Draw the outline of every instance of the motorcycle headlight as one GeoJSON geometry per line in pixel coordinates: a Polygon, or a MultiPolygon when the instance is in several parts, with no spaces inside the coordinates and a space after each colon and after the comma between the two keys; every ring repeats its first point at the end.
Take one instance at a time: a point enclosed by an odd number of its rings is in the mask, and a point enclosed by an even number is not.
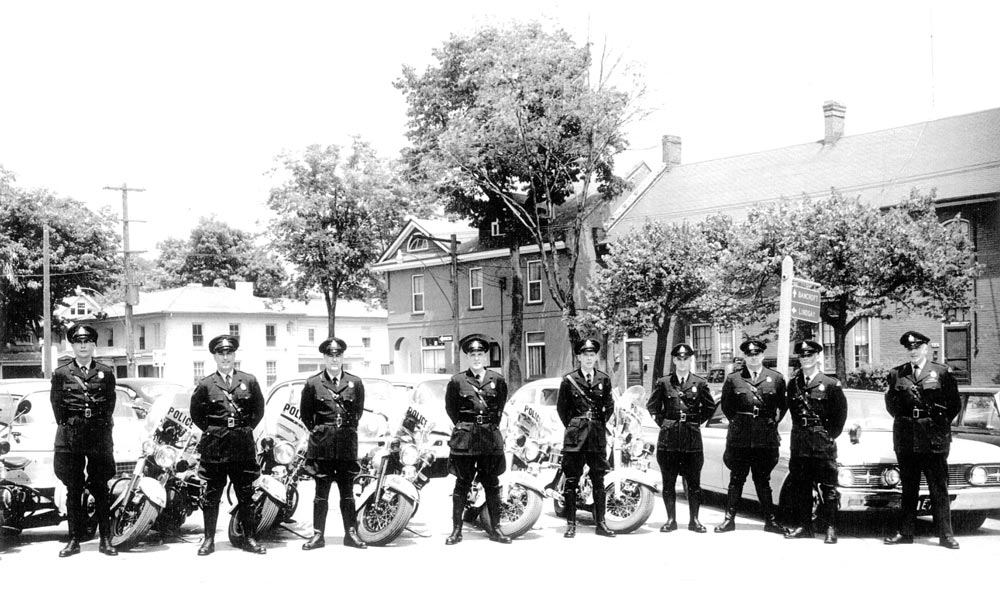
{"type": "Polygon", "coordinates": [[[644,454],[645,450],[645,443],[641,440],[634,440],[628,445],[629,453],[632,458],[639,458],[644,454]]]}
{"type": "Polygon", "coordinates": [[[530,440],[525,443],[524,448],[524,456],[527,461],[533,461],[537,460],[540,454],[540,449],[539,445],[535,442],[530,440]]]}
{"type": "Polygon", "coordinates": [[[401,446],[399,453],[399,458],[401,463],[408,466],[415,465],[419,460],[420,453],[418,448],[412,444],[405,444],[401,446]]]}
{"type": "Polygon", "coordinates": [[[894,467],[890,467],[885,470],[882,475],[882,480],[885,485],[889,487],[896,487],[901,481],[900,471],[894,467]]]}
{"type": "Polygon", "coordinates": [[[157,449],[157,444],[152,440],[147,440],[143,442],[142,449],[143,454],[147,455],[151,455],[155,453],[157,449]]]}
{"type": "Polygon", "coordinates": [[[292,462],[296,454],[294,446],[288,442],[284,441],[277,441],[274,445],[272,452],[275,462],[286,465],[292,462]]]}
{"type": "Polygon", "coordinates": [[[165,469],[173,466],[176,461],[178,456],[178,452],[174,447],[167,445],[162,445],[155,449],[154,458],[154,462],[161,468],[165,469]]]}

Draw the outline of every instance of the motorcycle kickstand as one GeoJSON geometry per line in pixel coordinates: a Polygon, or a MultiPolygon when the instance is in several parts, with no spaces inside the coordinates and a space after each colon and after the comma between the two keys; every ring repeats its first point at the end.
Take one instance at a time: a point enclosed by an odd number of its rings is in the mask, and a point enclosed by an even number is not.
{"type": "Polygon", "coordinates": [[[303,539],[308,540],[313,536],[310,535],[306,535],[292,528],[288,524],[282,523],[278,526],[284,529],[303,539]]]}
{"type": "Polygon", "coordinates": [[[427,538],[432,537],[428,534],[423,534],[419,532],[416,531],[408,526],[407,526],[403,529],[421,538],[427,538]]]}

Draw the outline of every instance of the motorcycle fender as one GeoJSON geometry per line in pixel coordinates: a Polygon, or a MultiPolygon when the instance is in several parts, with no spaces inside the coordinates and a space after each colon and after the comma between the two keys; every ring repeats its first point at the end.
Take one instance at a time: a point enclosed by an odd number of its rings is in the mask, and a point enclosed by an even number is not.
{"type": "MultiPolygon", "coordinates": [[[[411,482],[399,475],[387,475],[382,486],[387,489],[411,499],[415,503],[419,503],[419,492],[411,482]]],[[[357,507],[359,511],[366,501],[375,491],[377,485],[369,484],[356,502],[357,507]]]]}
{"type": "Polygon", "coordinates": [[[261,475],[254,483],[255,488],[259,489],[280,505],[286,504],[286,490],[284,485],[274,477],[269,475],[261,475]]]}
{"type": "Polygon", "coordinates": [[[139,490],[154,504],[161,508],[165,506],[166,502],[166,491],[159,481],[150,477],[143,477],[139,482],[139,490]]]}
{"type": "Polygon", "coordinates": [[[543,488],[539,483],[536,477],[529,475],[522,471],[509,471],[500,476],[501,485],[508,487],[516,484],[536,493],[542,497],[546,496],[543,488]]]}
{"type": "Polygon", "coordinates": [[[626,469],[615,470],[606,474],[605,479],[605,484],[616,484],[622,481],[630,481],[639,484],[648,488],[655,493],[660,493],[660,481],[649,473],[635,469],[625,468],[626,469]]]}

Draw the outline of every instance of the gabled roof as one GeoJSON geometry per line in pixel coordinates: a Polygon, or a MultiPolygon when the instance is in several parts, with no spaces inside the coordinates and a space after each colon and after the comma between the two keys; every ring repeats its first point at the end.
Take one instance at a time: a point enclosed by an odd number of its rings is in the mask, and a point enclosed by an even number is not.
{"type": "Polygon", "coordinates": [[[609,233],[623,232],[648,220],[668,221],[698,220],[721,210],[737,217],[754,204],[791,197],[827,196],[832,187],[847,195],[860,195],[863,200],[882,206],[893,205],[915,188],[926,194],[935,188],[938,201],[1000,192],[1000,112],[999,108],[890,129],[844,137],[829,145],[822,141],[708,161],[660,168],[648,176],[614,213],[606,226],[609,233]]]}
{"type": "MultiPolygon", "coordinates": [[[[478,241],[478,230],[466,221],[452,221],[436,219],[421,219],[410,217],[395,239],[385,251],[376,263],[380,264],[391,261],[408,244],[411,237],[415,235],[434,237],[441,239],[449,239],[451,234],[456,234],[457,239],[460,243],[459,252],[472,251],[472,241],[478,241]]],[[[428,240],[428,250],[419,252],[404,252],[408,255],[419,257],[437,257],[450,254],[450,245],[444,241],[428,240]]]]}

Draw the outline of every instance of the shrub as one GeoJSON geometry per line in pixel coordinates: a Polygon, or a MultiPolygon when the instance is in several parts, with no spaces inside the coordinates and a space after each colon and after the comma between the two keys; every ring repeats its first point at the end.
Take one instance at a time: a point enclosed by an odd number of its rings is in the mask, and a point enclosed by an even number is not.
{"type": "Polygon", "coordinates": [[[874,365],[862,364],[860,368],[847,374],[845,386],[849,388],[878,391],[886,391],[888,387],[888,374],[890,369],[882,365],[874,365]]]}

